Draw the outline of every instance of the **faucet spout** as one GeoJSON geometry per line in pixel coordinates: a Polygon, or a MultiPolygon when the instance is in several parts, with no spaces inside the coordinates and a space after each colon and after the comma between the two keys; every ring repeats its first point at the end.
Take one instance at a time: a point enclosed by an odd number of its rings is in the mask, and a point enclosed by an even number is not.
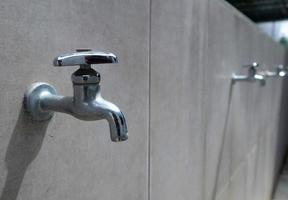
{"type": "Polygon", "coordinates": [[[37,116],[39,120],[44,120],[50,118],[54,112],[59,112],[68,114],[73,116],[78,119],[88,121],[93,121],[105,119],[108,121],[110,130],[110,137],[113,142],[117,142],[124,141],[128,139],[128,133],[126,121],[124,115],[116,105],[110,102],[103,99],[100,92],[100,84],[87,84],[73,85],[74,89],[74,97],[66,97],[57,95],[53,87],[45,83],[39,83],[32,87],[33,95],[27,94],[25,95],[30,98],[25,100],[26,109],[36,119],[37,116]],[[42,117],[41,119],[38,117],[42,117]]]}
{"type": "Polygon", "coordinates": [[[126,120],[123,114],[116,105],[113,104],[103,99],[97,99],[98,103],[96,104],[100,103],[100,109],[102,109],[103,114],[104,118],[108,121],[110,130],[110,137],[113,142],[115,142],[124,141],[128,139],[128,132],[127,127],[126,120]]]}
{"type": "Polygon", "coordinates": [[[102,98],[99,84],[82,84],[78,85],[76,84],[72,87],[74,87],[74,95],[72,111],[72,115],[79,119],[91,121],[92,120],[106,119],[108,121],[110,130],[110,136],[112,141],[116,142],[120,141],[124,141],[128,139],[128,133],[126,121],[124,115],[116,105],[102,98]]]}

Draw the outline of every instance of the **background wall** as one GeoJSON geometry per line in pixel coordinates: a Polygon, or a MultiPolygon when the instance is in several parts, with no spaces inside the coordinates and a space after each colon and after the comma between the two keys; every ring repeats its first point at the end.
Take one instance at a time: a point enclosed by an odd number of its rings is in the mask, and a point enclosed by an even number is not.
{"type": "MultiPolygon", "coordinates": [[[[152,200],[167,199],[244,200],[260,200],[269,199],[272,192],[274,179],[281,165],[287,142],[284,127],[279,131],[279,113],[281,102],[282,79],[267,79],[267,85],[263,88],[257,83],[238,83],[231,85],[231,73],[246,73],[240,66],[255,61],[261,63],[264,69],[271,69],[276,65],[286,62],[284,49],[258,30],[255,25],[224,1],[182,0],[176,2],[164,0],[152,0],[151,41],[151,94],[150,98],[151,118],[150,144],[151,148],[151,162],[150,187],[152,200]]],[[[288,108],[284,103],[283,111],[288,108]]]]}
{"type": "Polygon", "coordinates": [[[288,99],[282,92],[282,82],[280,78],[267,80],[267,85],[263,87],[256,83],[243,83],[231,84],[231,76],[232,72],[245,73],[241,65],[254,61],[260,62],[264,69],[272,69],[274,65],[285,63],[285,50],[258,30],[256,26],[223,1],[215,0],[155,0],[71,1],[66,0],[61,2],[53,0],[42,1],[26,0],[20,2],[15,0],[2,0],[0,4],[0,97],[0,200],[100,199],[104,200],[119,199],[156,200],[163,199],[232,200],[236,199],[261,200],[269,199],[274,181],[282,162],[287,145],[285,121],[287,107],[284,102],[280,111],[281,103],[288,99]],[[121,64],[96,67],[102,76],[102,93],[105,98],[117,104],[126,115],[130,135],[128,142],[118,143],[110,143],[108,124],[104,121],[86,122],[77,120],[70,116],[57,113],[51,121],[39,123],[31,121],[22,108],[22,99],[26,87],[37,81],[45,81],[54,85],[58,92],[64,95],[72,95],[71,74],[76,68],[52,68],[52,60],[56,55],[87,47],[99,50],[109,50],[118,55],[121,64]]]}

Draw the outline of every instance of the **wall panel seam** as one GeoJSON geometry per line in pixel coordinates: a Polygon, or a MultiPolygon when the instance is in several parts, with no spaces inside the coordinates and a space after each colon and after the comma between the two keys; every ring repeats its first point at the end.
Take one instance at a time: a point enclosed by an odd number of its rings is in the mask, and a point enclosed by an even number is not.
{"type": "Polygon", "coordinates": [[[148,193],[147,196],[148,200],[152,199],[151,198],[151,34],[152,10],[152,0],[148,0],[149,2],[149,26],[148,47],[148,96],[149,94],[148,101],[148,143],[148,156],[147,177],[148,181],[147,179],[148,188],[147,186],[148,193]]]}

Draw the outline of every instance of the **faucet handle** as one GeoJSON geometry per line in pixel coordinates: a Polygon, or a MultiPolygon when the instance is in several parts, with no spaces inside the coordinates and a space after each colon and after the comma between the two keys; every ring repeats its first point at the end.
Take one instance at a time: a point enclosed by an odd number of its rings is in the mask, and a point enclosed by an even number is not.
{"type": "Polygon", "coordinates": [[[260,68],[260,64],[256,62],[254,62],[250,64],[243,65],[244,68],[248,68],[248,75],[250,78],[254,77],[257,73],[257,69],[260,68]]]}
{"type": "Polygon", "coordinates": [[[259,68],[260,66],[260,64],[256,62],[254,62],[250,64],[243,65],[244,68],[259,68]]]}
{"type": "Polygon", "coordinates": [[[67,66],[74,66],[78,65],[83,66],[89,66],[93,64],[97,64],[114,63],[118,63],[118,61],[117,57],[113,53],[107,52],[99,52],[93,51],[89,49],[77,49],[75,53],[73,53],[61,55],[55,58],[53,62],[53,65],[58,67],[67,66]]]}

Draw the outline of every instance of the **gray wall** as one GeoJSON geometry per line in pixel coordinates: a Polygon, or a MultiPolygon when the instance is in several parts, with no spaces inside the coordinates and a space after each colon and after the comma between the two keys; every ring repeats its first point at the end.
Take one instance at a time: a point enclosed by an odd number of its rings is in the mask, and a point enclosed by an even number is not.
{"type": "Polygon", "coordinates": [[[95,199],[108,200],[117,199],[158,200],[162,199],[229,200],[268,200],[273,188],[273,182],[281,165],[286,146],[284,119],[286,106],[279,113],[281,102],[288,98],[281,95],[282,87],[282,79],[269,79],[265,87],[249,83],[231,85],[231,73],[236,72],[242,73],[241,65],[257,60],[267,69],[284,62],[284,49],[260,32],[256,26],[224,2],[216,0],[180,0],[176,2],[171,0],[123,0],[103,1],[81,0],[63,1],[3,0],[0,3],[0,114],[0,200],[54,200],[95,199]],[[128,142],[118,143],[110,143],[108,127],[106,121],[88,122],[80,121],[66,115],[57,113],[51,121],[41,123],[32,121],[22,110],[22,98],[26,87],[37,80],[52,83],[62,95],[71,95],[72,89],[70,75],[76,68],[53,68],[51,64],[53,57],[64,52],[69,52],[82,47],[89,47],[100,50],[110,50],[120,57],[120,64],[96,67],[102,76],[102,92],[104,97],[116,103],[126,115],[130,136],[128,142]]]}

